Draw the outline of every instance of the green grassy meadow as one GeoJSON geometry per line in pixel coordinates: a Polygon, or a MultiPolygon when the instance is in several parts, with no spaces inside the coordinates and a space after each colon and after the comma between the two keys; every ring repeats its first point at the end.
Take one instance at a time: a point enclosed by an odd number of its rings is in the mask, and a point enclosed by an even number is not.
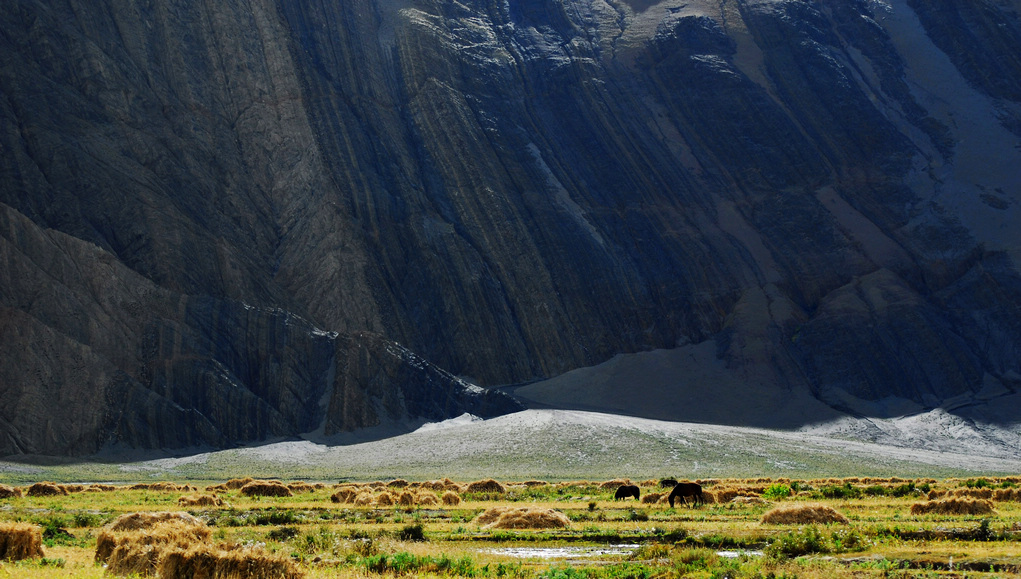
{"type": "MultiPolygon", "coordinates": [[[[69,485],[67,495],[0,498],[0,522],[28,522],[41,528],[44,557],[1,563],[0,576],[33,578],[114,576],[95,561],[97,537],[119,514],[186,510],[208,525],[212,542],[225,545],[254,546],[291,561],[299,574],[307,578],[428,576],[453,578],[630,579],[685,577],[1010,577],[1021,573],[1021,477],[977,477],[949,479],[855,478],[837,479],[703,479],[708,504],[696,506],[612,499],[616,483],[605,481],[501,481],[502,491],[472,492],[466,482],[446,483],[460,502],[443,505],[438,482],[431,485],[393,481],[291,484],[292,497],[247,496],[239,489],[205,488],[225,481],[190,482],[193,489],[172,490],[146,484],[141,487],[69,485]],[[553,509],[569,521],[564,528],[490,528],[477,520],[489,508],[553,509]],[[762,523],[763,515],[777,507],[827,506],[847,519],[847,523],[762,523]],[[993,511],[980,514],[912,514],[912,505],[929,503],[930,499],[991,505],[993,511]],[[220,506],[180,507],[180,497],[214,494],[224,502],[220,506]],[[350,489],[368,503],[335,502],[330,498],[341,489],[350,489]],[[384,493],[396,500],[403,493],[416,495],[416,504],[385,504],[384,493]]],[[[636,481],[645,500],[662,491],[657,480],[636,481]]]]}

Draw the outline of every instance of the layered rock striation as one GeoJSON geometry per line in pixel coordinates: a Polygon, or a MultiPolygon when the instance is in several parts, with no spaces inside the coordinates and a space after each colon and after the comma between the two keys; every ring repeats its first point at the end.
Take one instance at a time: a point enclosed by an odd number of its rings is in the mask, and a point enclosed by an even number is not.
{"type": "MultiPolygon", "coordinates": [[[[464,412],[494,415],[520,407],[502,394],[477,388],[547,378],[624,353],[669,348],[697,348],[696,364],[717,364],[761,389],[810,396],[839,409],[883,414],[890,398],[929,408],[948,400],[1013,392],[1021,379],[1021,280],[1018,276],[1021,114],[1018,92],[1021,16],[1007,1],[525,0],[471,3],[432,0],[258,1],[148,3],[10,0],[0,7],[0,253],[1,453],[88,454],[114,441],[145,448],[228,444],[313,432],[327,435],[414,417],[433,419],[464,412]]],[[[674,394],[713,388],[678,376],[674,394]]]]}

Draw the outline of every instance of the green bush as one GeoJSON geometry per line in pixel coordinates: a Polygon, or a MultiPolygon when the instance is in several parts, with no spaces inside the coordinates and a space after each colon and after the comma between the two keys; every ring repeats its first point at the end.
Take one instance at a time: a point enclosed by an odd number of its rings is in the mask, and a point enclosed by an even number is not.
{"type": "Polygon", "coordinates": [[[849,483],[844,483],[844,486],[830,486],[822,487],[819,492],[823,497],[831,499],[851,499],[860,498],[862,494],[862,489],[853,486],[849,483]]]}
{"type": "Polygon", "coordinates": [[[768,486],[763,493],[763,498],[770,500],[777,500],[789,497],[792,493],[792,487],[785,484],[779,483],[775,483],[768,486]]]}
{"type": "Polygon", "coordinates": [[[778,537],[766,547],[765,554],[778,559],[789,558],[818,553],[829,553],[831,548],[826,539],[816,526],[809,526],[800,531],[794,531],[778,537]]]}

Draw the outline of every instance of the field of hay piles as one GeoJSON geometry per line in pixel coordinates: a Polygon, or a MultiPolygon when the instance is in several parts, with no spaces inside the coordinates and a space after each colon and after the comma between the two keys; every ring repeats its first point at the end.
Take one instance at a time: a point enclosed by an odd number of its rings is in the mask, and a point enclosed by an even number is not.
{"type": "Polygon", "coordinates": [[[762,517],[761,524],[783,525],[826,524],[832,523],[849,524],[848,518],[827,505],[794,505],[778,507],[765,513],[762,517]]]}
{"type": "Polygon", "coordinates": [[[947,498],[913,504],[910,509],[911,515],[927,515],[931,514],[948,515],[975,515],[992,514],[994,511],[992,501],[985,499],[953,498],[947,498]]]}
{"type": "Polygon", "coordinates": [[[35,525],[24,523],[0,523],[0,560],[14,561],[44,557],[42,546],[42,529],[35,525]]]}

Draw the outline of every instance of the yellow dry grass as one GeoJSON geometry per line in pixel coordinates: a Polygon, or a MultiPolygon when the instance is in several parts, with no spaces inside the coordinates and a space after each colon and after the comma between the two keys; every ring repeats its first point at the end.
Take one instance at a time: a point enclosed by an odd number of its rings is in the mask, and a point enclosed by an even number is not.
{"type": "Polygon", "coordinates": [[[819,524],[836,523],[845,524],[849,522],[847,518],[831,507],[819,504],[784,506],[773,509],[765,513],[761,519],[761,523],[766,524],[786,525],[819,524]]]}
{"type": "Polygon", "coordinates": [[[484,528],[491,529],[539,529],[566,528],[570,526],[570,520],[561,512],[553,509],[533,507],[493,507],[485,511],[476,518],[475,522],[484,528]]]}
{"type": "Polygon", "coordinates": [[[39,482],[32,485],[25,490],[25,495],[31,497],[39,497],[60,496],[70,494],[62,486],[51,482],[39,482]]]}
{"type": "Polygon", "coordinates": [[[945,515],[973,515],[990,514],[994,512],[992,502],[986,499],[951,498],[912,504],[910,511],[912,515],[940,514],[945,515]]]}
{"type": "Polygon", "coordinates": [[[247,579],[298,579],[304,576],[292,560],[276,555],[271,554],[262,549],[225,549],[209,545],[198,545],[185,550],[179,549],[166,552],[159,560],[156,570],[160,579],[192,579],[200,577],[214,579],[242,578],[247,579]]]}
{"type": "Polygon", "coordinates": [[[23,495],[21,489],[4,485],[0,485],[0,499],[15,498],[21,498],[23,495]]]}
{"type": "Polygon", "coordinates": [[[506,492],[506,488],[499,482],[493,479],[486,479],[469,483],[465,489],[464,493],[498,493],[502,494],[506,492]]]}
{"type": "Polygon", "coordinates": [[[294,495],[289,488],[278,481],[265,481],[257,480],[248,483],[241,487],[239,492],[244,495],[250,497],[262,496],[265,497],[290,497],[294,495]]]}
{"type": "Polygon", "coordinates": [[[444,505],[451,506],[455,506],[461,504],[461,498],[458,493],[452,490],[448,490],[442,495],[441,500],[444,505]]]}
{"type": "Polygon", "coordinates": [[[41,528],[35,525],[24,523],[0,523],[0,560],[11,560],[11,561],[43,557],[41,528]]]}
{"type": "Polygon", "coordinates": [[[183,507],[216,506],[222,506],[225,504],[223,500],[214,494],[212,495],[188,495],[179,497],[178,504],[183,507]]]}

